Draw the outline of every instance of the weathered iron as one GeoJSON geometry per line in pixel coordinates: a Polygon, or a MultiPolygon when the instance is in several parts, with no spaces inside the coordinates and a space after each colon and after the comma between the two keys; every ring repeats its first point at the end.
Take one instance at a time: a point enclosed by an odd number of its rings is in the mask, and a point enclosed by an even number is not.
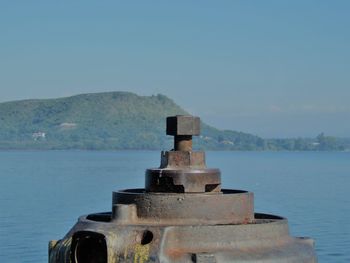
{"type": "Polygon", "coordinates": [[[198,117],[188,116],[167,117],[167,134],[174,136],[174,150],[161,152],[161,167],[146,170],[145,189],[129,189],[113,193],[112,212],[90,214],[79,218],[75,226],[60,241],[49,241],[49,263],[105,263],[128,262],[142,263],[151,262],[195,262],[199,263],[240,262],[271,262],[304,263],[317,262],[313,240],[309,238],[297,238],[289,236],[287,219],[273,215],[254,213],[253,193],[246,191],[221,189],[220,169],[210,169],[206,167],[204,152],[192,150],[192,136],[200,134],[200,121],[198,117]]]}

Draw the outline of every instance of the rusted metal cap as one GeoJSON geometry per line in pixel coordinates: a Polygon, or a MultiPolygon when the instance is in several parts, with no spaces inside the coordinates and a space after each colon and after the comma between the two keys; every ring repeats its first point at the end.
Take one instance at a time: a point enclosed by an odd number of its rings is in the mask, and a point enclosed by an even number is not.
{"type": "Polygon", "coordinates": [[[188,115],[178,115],[176,116],[172,116],[167,118],[167,127],[166,131],[167,135],[171,135],[174,136],[174,151],[192,151],[192,136],[200,134],[200,118],[188,115]]]}
{"type": "Polygon", "coordinates": [[[200,133],[200,118],[198,117],[187,115],[179,115],[175,116],[167,117],[167,124],[166,133],[167,135],[178,136],[186,136],[184,135],[193,136],[198,136],[200,133]]]}

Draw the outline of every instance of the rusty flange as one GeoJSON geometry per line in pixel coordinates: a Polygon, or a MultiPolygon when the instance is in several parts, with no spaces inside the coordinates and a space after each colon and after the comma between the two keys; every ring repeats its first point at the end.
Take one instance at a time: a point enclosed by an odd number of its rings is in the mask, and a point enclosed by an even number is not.
{"type": "Polygon", "coordinates": [[[144,263],[148,262],[173,263],[227,263],[231,262],[248,263],[258,262],[275,263],[313,263],[317,262],[313,246],[313,240],[308,238],[294,238],[289,235],[287,220],[281,217],[264,214],[255,214],[255,221],[250,224],[208,225],[170,225],[166,226],[154,225],[136,225],[126,222],[120,224],[112,220],[111,212],[101,214],[94,214],[80,217],[73,229],[60,241],[51,241],[49,248],[49,262],[72,263],[104,263],[131,262],[144,263]]]}
{"type": "Polygon", "coordinates": [[[253,199],[253,193],[244,191],[230,190],[222,190],[222,192],[217,194],[209,193],[183,194],[171,193],[167,194],[151,193],[145,193],[143,189],[135,189],[131,190],[119,191],[113,193],[113,207],[112,220],[118,223],[122,220],[124,224],[148,224],[152,225],[156,224],[161,225],[204,225],[231,224],[245,224],[254,222],[253,199]]]}

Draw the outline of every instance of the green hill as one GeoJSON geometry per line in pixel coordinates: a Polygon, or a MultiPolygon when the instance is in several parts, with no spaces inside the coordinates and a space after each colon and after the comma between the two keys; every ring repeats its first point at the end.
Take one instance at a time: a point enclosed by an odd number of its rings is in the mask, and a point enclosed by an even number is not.
{"type": "MultiPolygon", "coordinates": [[[[38,100],[29,100],[0,103],[0,148],[5,149],[158,149],[171,147],[171,137],[165,135],[165,118],[170,115],[183,114],[189,114],[164,95],[150,96],[139,96],[135,94],[126,92],[109,92],[105,93],[85,94],[65,98],[38,100]]],[[[198,147],[210,149],[243,149],[255,147],[260,138],[247,134],[228,131],[220,131],[203,123],[201,137],[197,139],[198,147]]]]}
{"type": "MultiPolygon", "coordinates": [[[[188,113],[177,105],[170,99],[163,95],[149,96],[139,96],[135,94],[126,92],[105,92],[107,93],[84,94],[65,98],[38,100],[28,100],[0,103],[0,149],[94,149],[98,150],[109,149],[168,149],[172,147],[172,138],[165,135],[165,118],[172,115],[188,113]]],[[[266,140],[246,133],[231,131],[221,131],[202,122],[202,129],[201,136],[195,138],[195,146],[200,149],[227,150],[341,150],[345,148],[333,138],[321,135],[314,139],[294,139],[266,140]]]]}

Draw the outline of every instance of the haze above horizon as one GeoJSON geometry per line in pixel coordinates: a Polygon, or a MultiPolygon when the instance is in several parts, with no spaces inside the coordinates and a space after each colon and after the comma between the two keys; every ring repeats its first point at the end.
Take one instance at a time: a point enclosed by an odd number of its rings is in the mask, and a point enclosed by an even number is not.
{"type": "Polygon", "coordinates": [[[129,91],[141,95],[164,94],[188,111],[201,117],[205,122],[219,128],[243,131],[266,137],[313,137],[322,132],[333,136],[350,137],[350,124],[347,120],[350,113],[349,97],[350,63],[350,1],[213,1],[178,1],[174,2],[152,1],[143,2],[91,1],[63,1],[58,2],[42,1],[1,1],[0,6],[0,102],[33,98],[51,98],[68,96],[84,93],[112,91],[129,91]]]}

